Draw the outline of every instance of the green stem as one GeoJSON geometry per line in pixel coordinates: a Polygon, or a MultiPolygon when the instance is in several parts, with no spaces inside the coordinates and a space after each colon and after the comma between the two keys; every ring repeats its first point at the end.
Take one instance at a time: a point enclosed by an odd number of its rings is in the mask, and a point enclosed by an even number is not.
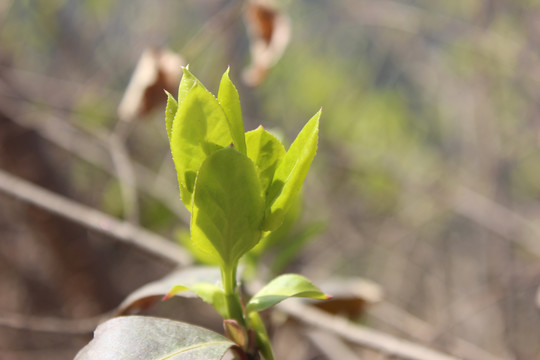
{"type": "Polygon", "coordinates": [[[248,314],[248,319],[250,326],[255,332],[257,340],[257,344],[259,348],[259,350],[262,354],[265,360],[274,360],[274,357],[270,340],[264,324],[258,312],[253,311],[248,314]]]}
{"type": "Polygon", "coordinates": [[[237,267],[235,263],[232,267],[222,267],[221,269],[222,281],[226,298],[227,305],[229,317],[238,321],[241,325],[246,326],[243,309],[241,305],[240,297],[237,290],[236,283],[236,269],[237,267]]]}

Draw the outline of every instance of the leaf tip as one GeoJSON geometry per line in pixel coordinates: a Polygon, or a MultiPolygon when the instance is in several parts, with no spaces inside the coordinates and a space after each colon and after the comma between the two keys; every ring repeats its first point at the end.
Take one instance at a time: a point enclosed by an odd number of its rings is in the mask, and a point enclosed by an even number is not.
{"type": "Polygon", "coordinates": [[[189,289],[185,286],[181,285],[176,285],[165,295],[162,297],[161,301],[165,301],[171,298],[180,292],[188,290],[189,289]]]}

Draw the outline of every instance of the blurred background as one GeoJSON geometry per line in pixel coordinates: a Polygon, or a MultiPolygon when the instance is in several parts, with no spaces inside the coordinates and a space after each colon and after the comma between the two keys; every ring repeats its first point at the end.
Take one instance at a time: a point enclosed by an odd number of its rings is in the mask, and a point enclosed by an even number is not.
{"type": "MultiPolygon", "coordinates": [[[[0,281],[0,358],[5,359],[70,359],[87,342],[99,316],[112,310],[134,289],[171,271],[173,265],[129,244],[115,241],[114,228],[110,233],[55,214],[56,203],[21,186],[27,182],[85,206],[176,241],[187,228],[189,216],[181,204],[165,129],[163,88],[177,88],[180,65],[190,64],[190,70],[214,93],[227,66],[239,92],[247,131],[262,124],[290,142],[308,119],[323,107],[318,153],[306,181],[304,199],[297,234],[303,248],[280,269],[295,271],[325,283],[340,278],[369,280],[381,288],[383,296],[357,319],[365,325],[467,359],[540,359],[540,311],[535,298],[540,279],[540,2],[533,0],[462,0],[450,1],[392,0],[279,1],[265,2],[225,0],[47,0],[0,0],[0,281]]],[[[364,359],[385,359],[384,353],[364,353],[364,359]]]]}

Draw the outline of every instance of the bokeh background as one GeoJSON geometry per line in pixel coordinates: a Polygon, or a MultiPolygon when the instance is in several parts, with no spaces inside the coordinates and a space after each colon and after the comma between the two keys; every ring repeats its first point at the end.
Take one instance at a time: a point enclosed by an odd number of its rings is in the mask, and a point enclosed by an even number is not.
{"type": "MultiPolygon", "coordinates": [[[[538,359],[540,355],[540,311],[535,299],[540,280],[540,2],[533,0],[461,0],[451,1],[395,0],[275,1],[277,8],[289,20],[290,40],[280,59],[264,73],[257,87],[245,82],[252,50],[243,1],[229,0],[46,0],[0,0],[0,170],[110,215],[139,225],[174,241],[186,227],[187,214],[180,203],[163,120],[164,106],[128,121],[118,120],[117,109],[141,54],[150,47],[176,51],[208,88],[216,92],[221,75],[229,65],[233,82],[238,85],[247,131],[261,124],[290,141],[313,114],[323,107],[318,154],[306,181],[301,227],[318,226],[303,249],[287,268],[321,281],[358,276],[380,285],[384,297],[360,317],[364,325],[469,359],[538,359]]],[[[88,341],[87,322],[113,309],[134,289],[169,272],[173,266],[131,246],[2,191],[0,197],[0,359],[69,359],[88,341]]],[[[385,354],[364,354],[366,359],[383,359],[385,354]]]]}

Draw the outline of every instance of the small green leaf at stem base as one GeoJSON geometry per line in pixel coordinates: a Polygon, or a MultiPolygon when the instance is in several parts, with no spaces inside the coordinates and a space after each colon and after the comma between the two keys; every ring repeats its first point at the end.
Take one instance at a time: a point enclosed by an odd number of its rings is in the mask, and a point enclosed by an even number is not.
{"type": "Polygon", "coordinates": [[[252,297],[246,306],[246,312],[257,312],[267,309],[288,298],[297,297],[326,300],[331,297],[322,292],[306,278],[297,274],[284,274],[274,279],[252,297]]]}
{"type": "Polygon", "coordinates": [[[189,286],[179,285],[174,286],[169,292],[162,300],[166,300],[179,293],[185,291],[191,291],[199,297],[205,302],[210,305],[215,309],[218,314],[224,318],[230,317],[228,308],[227,304],[227,300],[224,292],[221,288],[215,285],[207,283],[197,283],[189,286]]]}

